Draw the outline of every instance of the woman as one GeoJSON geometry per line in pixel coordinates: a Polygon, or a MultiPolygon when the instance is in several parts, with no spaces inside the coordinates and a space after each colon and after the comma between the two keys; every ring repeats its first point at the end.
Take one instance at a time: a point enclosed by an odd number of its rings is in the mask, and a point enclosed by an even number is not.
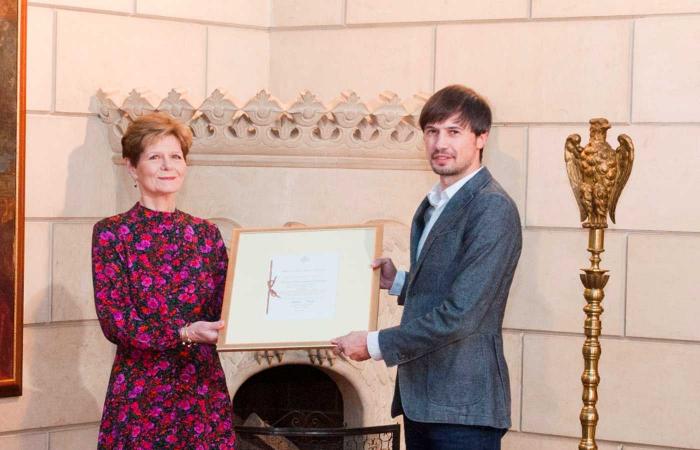
{"type": "Polygon", "coordinates": [[[140,191],[140,200],[128,211],[98,222],[93,230],[93,279],[97,314],[104,334],[117,348],[104,407],[98,443],[99,449],[233,449],[235,445],[229,397],[222,368],[214,344],[223,325],[220,317],[227,261],[226,249],[217,228],[213,224],[175,209],[175,199],[187,173],[186,157],[192,142],[191,130],[162,112],[137,118],[128,128],[122,140],[122,153],[129,173],[140,191]]]}

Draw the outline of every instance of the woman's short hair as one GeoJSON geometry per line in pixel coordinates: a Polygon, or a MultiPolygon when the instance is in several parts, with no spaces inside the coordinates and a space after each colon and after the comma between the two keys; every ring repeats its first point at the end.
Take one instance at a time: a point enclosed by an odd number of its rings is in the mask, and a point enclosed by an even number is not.
{"type": "Polygon", "coordinates": [[[422,109],[419,120],[420,127],[423,131],[427,125],[442,122],[454,115],[458,114],[463,124],[468,125],[472,132],[478,136],[490,130],[492,119],[491,110],[486,100],[472,89],[461,85],[450,85],[440,90],[431,96],[422,109]]]}
{"type": "Polygon", "coordinates": [[[179,142],[184,157],[186,158],[192,144],[192,132],[190,128],[168,114],[160,112],[155,112],[140,117],[133,121],[128,127],[121,140],[122,146],[122,157],[128,159],[132,166],[136,167],[142,154],[146,147],[164,137],[170,135],[174,136],[179,142]]]}

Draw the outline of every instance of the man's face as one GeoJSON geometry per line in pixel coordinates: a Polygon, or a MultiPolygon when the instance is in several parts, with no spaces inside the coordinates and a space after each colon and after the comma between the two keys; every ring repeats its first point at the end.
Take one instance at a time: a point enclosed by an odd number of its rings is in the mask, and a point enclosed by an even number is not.
{"type": "Polygon", "coordinates": [[[440,176],[443,186],[448,186],[461,178],[474,171],[480,167],[480,151],[484,146],[488,137],[488,131],[477,136],[473,133],[468,125],[462,123],[457,113],[442,122],[427,124],[424,129],[424,139],[426,155],[434,172],[440,176]]]}

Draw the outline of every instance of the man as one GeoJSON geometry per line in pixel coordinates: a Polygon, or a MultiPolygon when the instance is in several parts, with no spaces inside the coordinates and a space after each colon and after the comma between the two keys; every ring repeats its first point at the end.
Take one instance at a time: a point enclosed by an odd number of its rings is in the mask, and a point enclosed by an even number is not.
{"type": "Polygon", "coordinates": [[[381,269],[380,286],[398,297],[398,302],[404,309],[400,325],[375,332],[354,332],[334,340],[335,351],[356,360],[383,359],[389,367],[399,365],[391,416],[403,414],[407,450],[499,450],[501,438],[510,425],[510,397],[508,369],[504,358],[501,327],[508,294],[521,249],[521,228],[516,205],[481,163],[483,149],[488,137],[491,124],[491,111],[485,100],[472,90],[463,86],[453,85],[438,91],[425,104],[420,117],[427,157],[433,170],[441,178],[416,210],[411,229],[411,266],[409,272],[398,272],[390,259],[382,258],[373,261],[373,267],[381,269]]]}

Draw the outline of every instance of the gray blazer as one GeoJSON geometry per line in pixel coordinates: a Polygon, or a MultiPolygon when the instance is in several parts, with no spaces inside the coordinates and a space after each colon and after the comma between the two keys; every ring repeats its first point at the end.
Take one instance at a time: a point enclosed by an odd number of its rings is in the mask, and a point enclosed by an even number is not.
{"type": "Polygon", "coordinates": [[[399,365],[391,416],[403,414],[415,421],[487,426],[506,429],[510,427],[510,395],[508,370],[504,356],[501,328],[508,294],[521,249],[521,228],[517,207],[485,167],[452,197],[432,229],[416,261],[416,250],[424,225],[423,217],[429,202],[425,199],[418,208],[413,219],[411,233],[411,267],[398,302],[405,306],[400,325],[379,331],[379,345],[387,366],[399,365]]]}

